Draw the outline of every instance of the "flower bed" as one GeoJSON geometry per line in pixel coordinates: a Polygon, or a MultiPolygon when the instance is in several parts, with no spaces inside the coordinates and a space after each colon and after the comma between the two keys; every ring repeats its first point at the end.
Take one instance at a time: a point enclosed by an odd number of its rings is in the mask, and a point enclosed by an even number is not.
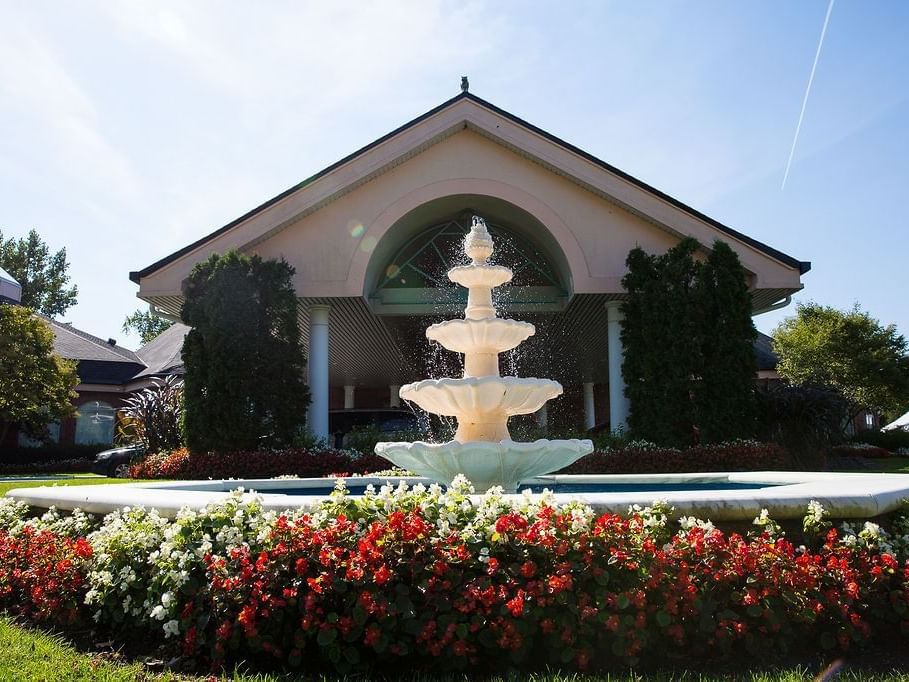
{"type": "Polygon", "coordinates": [[[808,506],[804,538],[788,539],[764,512],[750,534],[724,533],[708,522],[687,518],[672,522],[664,505],[598,517],[580,502],[557,506],[547,494],[507,500],[495,492],[471,499],[468,484],[457,480],[449,489],[389,487],[356,499],[338,492],[314,511],[263,512],[256,497],[235,492],[226,502],[200,512],[183,511],[172,522],[144,509],[124,509],[97,521],[79,513],[65,518],[53,512],[27,522],[24,504],[0,500],[0,606],[12,612],[62,625],[89,619],[120,636],[162,640],[175,651],[213,669],[235,660],[346,671],[406,665],[410,669],[599,668],[645,661],[649,663],[752,657],[766,661],[790,651],[845,650],[888,637],[909,639],[909,520],[896,517],[889,534],[873,523],[832,529],[818,503],[808,506]]]}
{"type": "Polygon", "coordinates": [[[857,457],[878,459],[892,457],[891,452],[883,448],[866,443],[849,443],[837,446],[831,448],[831,453],[836,456],[845,457],[857,457]]]}
{"type": "MultiPolygon", "coordinates": [[[[219,453],[192,453],[182,448],[171,452],[149,456],[131,468],[130,474],[133,478],[152,479],[265,478],[287,475],[306,477],[335,476],[339,474],[362,474],[389,469],[393,466],[389,461],[374,454],[361,454],[355,451],[343,450],[310,451],[305,449],[219,453]]],[[[597,451],[582,458],[558,473],[583,474],[711,472],[718,471],[785,470],[793,469],[793,462],[787,451],[778,445],[747,441],[693,447],[683,450],[655,446],[647,443],[633,443],[621,448],[597,451]]]]}
{"type": "Polygon", "coordinates": [[[631,443],[624,447],[591,453],[559,472],[566,474],[596,474],[687,473],[729,471],[786,470],[794,468],[793,460],[785,449],[776,444],[751,441],[737,441],[729,443],[691,447],[683,450],[656,446],[648,443],[631,443]]]}
{"type": "Polygon", "coordinates": [[[302,477],[315,477],[360,474],[392,468],[392,464],[387,460],[376,455],[362,455],[354,451],[333,450],[311,451],[302,448],[279,450],[242,451],[222,453],[190,453],[185,447],[170,452],[150,455],[130,468],[131,478],[152,479],[187,479],[268,478],[286,475],[296,475],[302,477]]]}

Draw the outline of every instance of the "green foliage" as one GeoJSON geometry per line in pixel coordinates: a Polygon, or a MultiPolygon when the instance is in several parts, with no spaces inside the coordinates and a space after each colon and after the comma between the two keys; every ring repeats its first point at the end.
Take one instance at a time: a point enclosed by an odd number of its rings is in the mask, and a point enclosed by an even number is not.
{"type": "Polygon", "coordinates": [[[71,400],[77,396],[73,390],[79,381],[74,362],[62,359],[53,349],[54,336],[48,325],[27,308],[14,305],[0,305],[0,406],[0,443],[11,423],[18,423],[29,435],[40,435],[50,422],[72,414],[73,410],[71,400]]]}
{"type": "Polygon", "coordinates": [[[66,248],[62,248],[51,256],[47,245],[33,228],[25,238],[16,239],[12,237],[5,239],[0,231],[0,266],[16,279],[22,288],[21,305],[37,310],[50,318],[61,315],[69,308],[76,304],[77,286],[67,287],[70,278],[67,274],[66,248]]]}
{"type": "Polygon", "coordinates": [[[696,294],[699,300],[701,327],[700,380],[696,387],[699,426],[702,440],[706,442],[721,442],[739,437],[753,435],[755,431],[755,403],[754,384],[757,368],[754,345],[757,335],[751,316],[751,296],[748,290],[746,273],[737,256],[728,244],[717,240],[706,261],[700,269],[696,294]]]}
{"type": "Polygon", "coordinates": [[[864,408],[900,413],[909,403],[909,345],[893,324],[885,327],[856,305],[851,311],[843,311],[813,303],[798,304],[796,316],[785,319],[774,332],[774,349],[780,359],[776,370],[792,383],[800,385],[819,385],[836,389],[851,402],[853,414],[864,408]]]}
{"type": "Polygon", "coordinates": [[[173,322],[157,315],[150,311],[145,311],[137,310],[126,317],[122,326],[122,330],[126,333],[134,331],[139,335],[143,344],[150,342],[167,329],[172,326],[173,322]]]}
{"type": "Polygon", "coordinates": [[[753,381],[755,370],[753,343],[756,333],[750,317],[751,307],[744,271],[733,249],[718,241],[704,264],[693,258],[700,244],[688,237],[662,255],[649,255],[639,248],[633,249],[627,258],[628,272],[622,282],[629,295],[623,305],[624,319],[622,333],[624,349],[623,372],[627,385],[626,392],[631,404],[629,423],[631,435],[665,445],[688,445],[700,438],[710,443],[754,435],[753,381]]]}
{"type": "Polygon", "coordinates": [[[760,439],[781,444],[794,454],[800,462],[806,465],[831,446],[842,441],[841,426],[848,413],[848,404],[839,392],[821,387],[797,386],[777,382],[772,386],[757,392],[760,439]]]}
{"type": "Polygon", "coordinates": [[[222,451],[291,444],[304,424],[309,395],[304,380],[305,365],[297,319],[297,299],[291,283],[294,269],[285,262],[265,261],[258,257],[230,252],[214,256],[196,266],[184,285],[185,300],[181,318],[192,327],[183,345],[183,358],[186,369],[184,426],[187,445],[193,451],[222,451]]]}
{"type": "Polygon", "coordinates": [[[909,449],[909,431],[901,429],[895,429],[887,431],[864,431],[860,432],[851,438],[851,442],[861,443],[865,443],[894,452],[902,448],[909,449]]]}
{"type": "Polygon", "coordinates": [[[146,452],[153,453],[177,448],[183,446],[181,425],[183,409],[183,382],[175,376],[171,375],[154,381],[153,385],[133,394],[126,400],[123,415],[127,420],[124,428],[129,442],[139,442],[146,446],[146,452]]]}

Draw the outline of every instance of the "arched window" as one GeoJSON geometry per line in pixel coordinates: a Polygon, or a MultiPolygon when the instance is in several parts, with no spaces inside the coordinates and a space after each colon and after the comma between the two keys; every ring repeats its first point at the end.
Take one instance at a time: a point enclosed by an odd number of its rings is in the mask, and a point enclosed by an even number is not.
{"type": "MultiPolygon", "coordinates": [[[[470,216],[465,216],[443,222],[428,228],[403,245],[388,264],[378,285],[378,289],[393,288],[411,288],[456,287],[447,277],[447,271],[456,265],[466,263],[462,250],[463,239],[470,229],[470,216]]],[[[559,287],[560,283],[551,263],[539,250],[507,228],[493,223],[488,223],[488,230],[496,242],[495,262],[506,265],[512,269],[515,274],[510,286],[544,286],[559,287]]]]}
{"type": "Polygon", "coordinates": [[[103,401],[90,401],[79,406],[76,415],[75,444],[82,445],[93,444],[108,445],[113,442],[114,430],[116,419],[116,412],[111,405],[103,401]]]}
{"type": "MultiPolygon", "coordinates": [[[[469,231],[473,212],[468,211],[456,217],[427,227],[401,245],[379,272],[369,299],[373,309],[380,314],[418,315],[439,313],[451,305],[453,311],[462,309],[468,292],[449,280],[446,274],[451,268],[468,262],[461,249],[464,237],[469,231]]],[[[498,302],[509,307],[510,312],[521,310],[542,312],[562,310],[567,303],[566,288],[550,258],[537,246],[513,229],[494,222],[487,222],[489,231],[495,241],[494,263],[507,266],[513,270],[512,283],[496,292],[498,302]]]]}

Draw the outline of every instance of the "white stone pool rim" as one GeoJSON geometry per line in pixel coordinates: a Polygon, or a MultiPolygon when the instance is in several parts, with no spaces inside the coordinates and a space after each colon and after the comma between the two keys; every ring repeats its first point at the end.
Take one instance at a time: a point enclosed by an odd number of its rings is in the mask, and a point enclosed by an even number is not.
{"type": "MultiPolygon", "coordinates": [[[[558,502],[582,501],[598,512],[625,513],[631,504],[647,505],[657,499],[665,500],[674,507],[676,516],[689,515],[714,521],[750,521],[765,507],[776,520],[802,518],[810,500],[818,500],[833,518],[850,519],[871,518],[894,511],[909,497],[909,474],[765,471],[628,475],[557,475],[540,477],[523,482],[538,485],[557,484],[700,483],[767,484],[768,488],[661,492],[621,492],[559,493],[554,496],[558,502]]],[[[7,495],[37,508],[80,509],[88,513],[105,514],[126,506],[154,508],[163,516],[172,517],[183,507],[197,509],[223,500],[229,491],[239,488],[260,493],[265,509],[278,511],[316,506],[324,495],[306,496],[281,494],[284,489],[324,488],[332,483],[330,478],[303,479],[240,479],[189,481],[169,481],[77,486],[45,486],[10,490],[7,495]]],[[[405,480],[408,484],[431,483],[427,479],[408,477],[358,477],[348,479],[350,486],[380,485],[405,480]]]]}

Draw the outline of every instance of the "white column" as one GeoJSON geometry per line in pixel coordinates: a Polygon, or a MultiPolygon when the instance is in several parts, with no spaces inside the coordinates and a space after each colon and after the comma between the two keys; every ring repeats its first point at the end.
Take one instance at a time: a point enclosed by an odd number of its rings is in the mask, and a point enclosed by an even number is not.
{"type": "Polygon", "coordinates": [[[630,404],[625,392],[625,383],[622,373],[623,351],[621,336],[621,324],[624,318],[620,302],[611,302],[606,304],[607,312],[608,361],[609,383],[610,427],[612,431],[627,429],[627,422],[630,409],[630,404]]]}
{"type": "Polygon", "coordinates": [[[344,385],[344,409],[353,409],[355,406],[355,386],[351,385],[344,385]]]}
{"type": "Polygon", "coordinates": [[[389,406],[395,408],[399,407],[401,406],[399,393],[400,387],[399,385],[389,385],[389,406]]]}
{"type": "Polygon", "coordinates": [[[596,424],[595,406],[594,397],[594,382],[585,382],[583,385],[585,429],[593,428],[596,424]]]}
{"type": "Polygon", "coordinates": [[[544,404],[535,414],[537,424],[541,429],[546,429],[548,422],[548,412],[547,405],[544,404]]]}
{"type": "Polygon", "coordinates": [[[309,357],[308,361],[309,373],[309,385],[311,400],[309,411],[309,430],[315,437],[327,440],[329,436],[328,412],[329,408],[329,321],[330,307],[325,305],[316,305],[309,308],[309,357]]]}

